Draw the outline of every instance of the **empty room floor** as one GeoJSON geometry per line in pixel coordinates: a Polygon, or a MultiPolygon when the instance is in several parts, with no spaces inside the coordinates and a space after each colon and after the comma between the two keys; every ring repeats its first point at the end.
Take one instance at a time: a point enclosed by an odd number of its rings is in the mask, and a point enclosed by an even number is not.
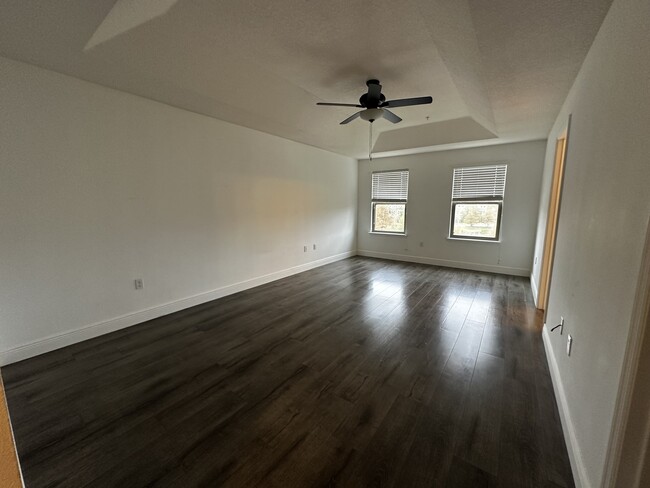
{"type": "Polygon", "coordinates": [[[461,487],[573,487],[573,482],[541,336],[541,314],[534,309],[529,284],[524,278],[357,257],[340,261],[6,367],[1,369],[26,487],[253,486],[292,487],[332,486],[461,487]]]}

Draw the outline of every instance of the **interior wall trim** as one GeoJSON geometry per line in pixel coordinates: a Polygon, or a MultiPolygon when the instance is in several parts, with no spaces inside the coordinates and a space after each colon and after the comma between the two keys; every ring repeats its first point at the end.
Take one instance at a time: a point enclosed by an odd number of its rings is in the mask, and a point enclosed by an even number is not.
{"type": "Polygon", "coordinates": [[[536,282],[536,278],[533,272],[530,275],[530,282],[533,299],[535,306],[537,309],[538,301],[538,291],[536,282]]]}
{"type": "Polygon", "coordinates": [[[19,459],[17,453],[15,438],[7,403],[1,376],[0,377],[0,454],[0,481],[5,488],[21,488],[25,486],[19,459]]]}
{"type": "Polygon", "coordinates": [[[571,417],[565,392],[561,378],[559,369],[550,340],[548,329],[545,325],[542,331],[542,335],[554,390],[558,407],[565,440],[576,487],[577,488],[593,488],[593,487],[588,477],[580,447],[577,438],[571,417]]]}
{"type": "Polygon", "coordinates": [[[380,252],[365,250],[358,250],[357,255],[361,256],[385,259],[410,262],[471,270],[519,276],[529,276],[531,270],[527,268],[520,268],[459,261],[448,260],[421,256],[407,255],[380,252]]]}
{"type": "Polygon", "coordinates": [[[84,326],[9,349],[0,352],[0,367],[99,336],[144,322],[162,316],[264,284],[357,255],[356,251],[349,251],[313,261],[222,287],[206,292],[177,300],[103,321],[84,326]]]}
{"type": "MultiPolygon", "coordinates": [[[[623,446],[629,417],[631,412],[632,402],[645,334],[650,334],[650,329],[647,324],[650,313],[650,220],[649,218],[646,233],[645,244],[641,262],[630,327],[619,386],[619,390],[612,425],[612,429],[603,474],[603,486],[624,486],[619,479],[619,471],[621,467],[623,446]]],[[[643,464],[643,454],[641,454],[636,467],[640,471],[634,474],[640,477],[643,464]]],[[[629,468],[631,463],[623,467],[629,468]]]]}

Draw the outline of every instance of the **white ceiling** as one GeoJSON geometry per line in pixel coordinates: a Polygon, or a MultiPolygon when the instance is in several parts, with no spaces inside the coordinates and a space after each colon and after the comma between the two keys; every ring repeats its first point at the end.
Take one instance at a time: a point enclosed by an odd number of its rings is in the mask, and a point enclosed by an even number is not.
{"type": "Polygon", "coordinates": [[[356,103],[370,77],[380,79],[387,99],[432,95],[433,105],[393,109],[405,121],[395,126],[382,119],[374,124],[377,148],[389,152],[475,141],[477,137],[511,141],[545,138],[612,0],[329,0],[257,0],[241,1],[187,0],[0,0],[0,51],[2,55],[234,123],[354,157],[368,156],[368,123],[358,119],[345,127],[338,124],[355,109],[315,106],[318,101],[356,103]]]}

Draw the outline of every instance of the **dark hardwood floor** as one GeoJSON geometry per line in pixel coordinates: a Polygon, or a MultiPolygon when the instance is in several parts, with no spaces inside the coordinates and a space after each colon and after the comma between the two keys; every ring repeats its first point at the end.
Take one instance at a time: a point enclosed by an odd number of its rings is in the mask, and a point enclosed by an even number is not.
{"type": "Polygon", "coordinates": [[[253,486],[290,487],[346,486],[445,487],[573,487],[573,483],[541,337],[541,316],[533,307],[528,279],[357,257],[341,261],[9,366],[2,370],[26,487],[253,486]]]}

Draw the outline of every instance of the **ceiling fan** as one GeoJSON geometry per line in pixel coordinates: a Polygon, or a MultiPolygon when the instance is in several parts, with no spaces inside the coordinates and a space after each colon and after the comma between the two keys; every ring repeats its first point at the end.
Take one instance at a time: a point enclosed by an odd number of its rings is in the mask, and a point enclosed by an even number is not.
{"type": "Polygon", "coordinates": [[[366,82],[368,88],[368,92],[362,95],[359,100],[359,104],[331,103],[320,102],[316,105],[355,107],[364,109],[343,120],[340,124],[347,124],[359,117],[371,123],[382,117],[393,123],[399,123],[402,119],[387,108],[391,108],[426,104],[430,104],[433,100],[431,96],[391,100],[387,101],[385,96],[381,92],[382,87],[378,80],[371,79],[366,82]]]}

